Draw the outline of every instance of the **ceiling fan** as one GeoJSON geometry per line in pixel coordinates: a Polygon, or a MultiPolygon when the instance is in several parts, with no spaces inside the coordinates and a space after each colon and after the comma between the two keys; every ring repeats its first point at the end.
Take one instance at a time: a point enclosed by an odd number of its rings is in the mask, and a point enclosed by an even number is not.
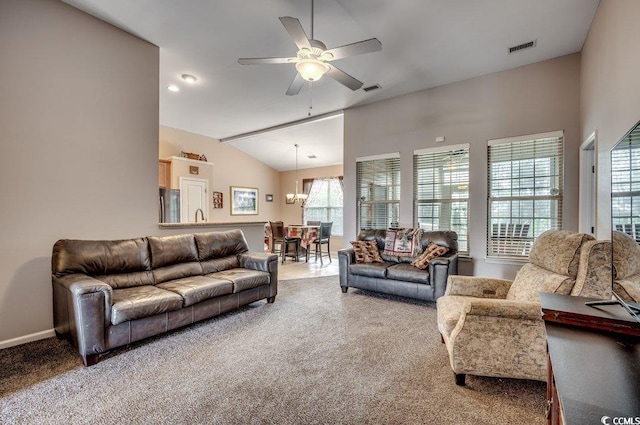
{"type": "Polygon", "coordinates": [[[279,17],[280,20],[298,48],[297,57],[253,58],[239,58],[238,63],[242,65],[265,64],[295,64],[297,74],[287,90],[286,95],[297,95],[301,89],[305,81],[313,82],[318,80],[325,74],[354,91],[362,87],[363,83],[330,63],[335,60],[357,55],[374,52],[381,50],[381,43],[378,39],[374,38],[330,49],[327,49],[326,45],[320,41],[314,39],[313,26],[314,0],[311,0],[311,38],[308,38],[299,20],[292,17],[279,17]]]}

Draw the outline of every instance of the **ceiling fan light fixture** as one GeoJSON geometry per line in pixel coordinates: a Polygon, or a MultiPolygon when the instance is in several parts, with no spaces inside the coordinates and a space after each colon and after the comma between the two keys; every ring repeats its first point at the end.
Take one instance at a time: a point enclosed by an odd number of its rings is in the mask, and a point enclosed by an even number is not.
{"type": "Polygon", "coordinates": [[[298,71],[304,80],[312,82],[318,81],[324,74],[330,70],[330,66],[322,61],[315,59],[308,58],[306,59],[302,59],[297,62],[295,66],[297,71],[298,71]]]}

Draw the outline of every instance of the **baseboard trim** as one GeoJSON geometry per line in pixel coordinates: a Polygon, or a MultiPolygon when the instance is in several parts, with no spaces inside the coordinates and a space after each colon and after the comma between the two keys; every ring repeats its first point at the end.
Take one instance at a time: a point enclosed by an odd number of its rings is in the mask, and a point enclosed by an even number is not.
{"type": "Polygon", "coordinates": [[[43,331],[11,339],[2,341],[0,341],[0,349],[2,349],[24,344],[30,342],[48,338],[56,336],[54,329],[50,329],[43,331]]]}

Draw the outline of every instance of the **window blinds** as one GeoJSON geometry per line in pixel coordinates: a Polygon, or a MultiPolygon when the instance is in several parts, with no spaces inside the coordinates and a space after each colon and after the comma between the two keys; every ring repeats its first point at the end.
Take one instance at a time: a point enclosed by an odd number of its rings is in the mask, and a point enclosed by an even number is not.
{"type": "Polygon", "coordinates": [[[356,179],[358,207],[358,226],[359,230],[368,229],[385,229],[398,226],[399,218],[400,184],[400,158],[398,153],[374,157],[358,158],[356,165],[356,179]]]}
{"type": "Polygon", "coordinates": [[[512,141],[490,141],[488,149],[488,197],[487,256],[492,257],[527,257],[532,243],[539,234],[551,229],[560,229],[562,225],[563,169],[563,136],[561,132],[519,138],[512,141]]]}
{"type": "Polygon", "coordinates": [[[636,127],[618,143],[611,152],[611,168],[612,218],[613,230],[620,231],[628,234],[640,244],[640,127],[636,127]]]}
{"type": "Polygon", "coordinates": [[[446,150],[439,150],[429,149],[414,151],[414,226],[429,230],[454,230],[458,235],[459,254],[468,255],[469,251],[468,237],[469,171],[469,144],[464,145],[451,146],[446,150]]]}

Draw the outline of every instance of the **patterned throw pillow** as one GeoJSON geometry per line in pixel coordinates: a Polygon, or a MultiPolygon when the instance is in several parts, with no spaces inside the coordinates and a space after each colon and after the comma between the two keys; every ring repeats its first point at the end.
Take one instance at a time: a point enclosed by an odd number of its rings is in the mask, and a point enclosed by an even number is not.
{"type": "Polygon", "coordinates": [[[432,259],[446,254],[450,250],[446,247],[440,246],[432,242],[427,246],[427,247],[422,255],[421,255],[415,260],[411,264],[416,267],[420,269],[426,269],[432,259]]]}
{"type": "Polygon", "coordinates": [[[423,233],[423,229],[388,229],[386,232],[385,245],[383,254],[387,256],[410,257],[415,257],[421,253],[421,241],[423,233]]]}
{"type": "Polygon", "coordinates": [[[369,241],[352,241],[351,243],[354,249],[356,263],[370,263],[377,262],[381,263],[384,261],[381,257],[375,240],[371,240],[369,241]]]}

